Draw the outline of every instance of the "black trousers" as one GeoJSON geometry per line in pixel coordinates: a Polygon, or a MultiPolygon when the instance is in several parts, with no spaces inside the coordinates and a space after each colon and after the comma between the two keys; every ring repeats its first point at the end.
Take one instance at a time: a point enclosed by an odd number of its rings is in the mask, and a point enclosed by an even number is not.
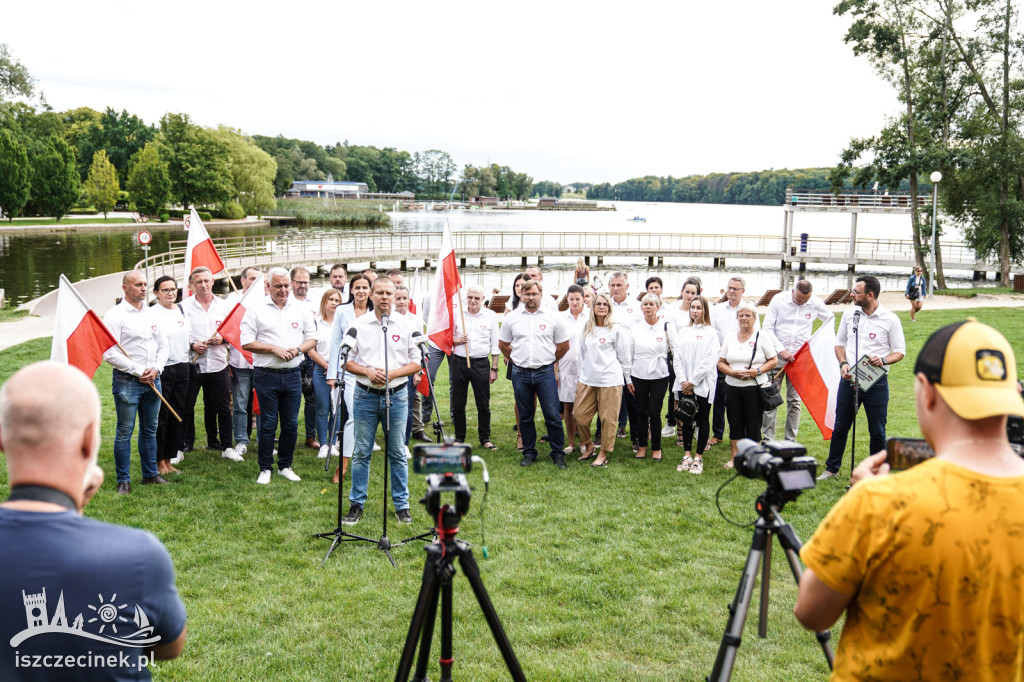
{"type": "MultiPolygon", "coordinates": [[[[166,365],[161,375],[161,389],[165,399],[182,418],[186,410],[190,380],[190,363],[185,363],[166,365]]],[[[175,457],[182,444],[183,422],[180,422],[171,415],[166,405],[161,404],[156,435],[157,461],[168,460],[175,457]]]]}
{"type": "Polygon", "coordinates": [[[693,394],[698,409],[692,422],[682,422],[682,436],[685,450],[697,455],[703,455],[709,437],[709,417],[711,406],[706,397],[693,394]],[[695,427],[697,432],[697,447],[695,451],[691,449],[692,440],[695,427]]]}
{"type": "Polygon", "coordinates": [[[641,447],[647,447],[649,430],[652,450],[661,450],[661,411],[669,381],[668,377],[650,380],[631,377],[634,385],[637,409],[636,418],[636,429],[633,433],[641,447]]]}
{"type": "Polygon", "coordinates": [[[490,413],[489,409],[490,389],[489,376],[490,366],[489,357],[470,358],[470,368],[466,366],[465,358],[453,354],[448,360],[451,397],[451,409],[455,441],[466,442],[466,408],[468,396],[468,386],[472,385],[478,418],[478,434],[481,445],[490,440],[490,413]]]}
{"type": "Polygon", "coordinates": [[[728,415],[730,440],[738,440],[744,438],[748,438],[757,442],[761,442],[761,429],[764,411],[761,406],[760,395],[760,387],[755,386],[730,386],[726,398],[726,410],[728,415]]]}
{"type": "Polygon", "coordinates": [[[712,423],[712,433],[713,437],[719,440],[723,440],[726,418],[726,401],[727,395],[731,387],[725,382],[725,375],[719,370],[717,373],[716,396],[713,404],[712,423]]]}
{"type": "Polygon", "coordinates": [[[223,450],[233,446],[230,379],[227,367],[220,371],[211,373],[201,373],[197,365],[193,364],[190,367],[190,376],[186,414],[182,415],[184,421],[183,428],[183,438],[187,446],[195,446],[195,406],[201,388],[204,401],[204,422],[208,448],[223,450]]]}

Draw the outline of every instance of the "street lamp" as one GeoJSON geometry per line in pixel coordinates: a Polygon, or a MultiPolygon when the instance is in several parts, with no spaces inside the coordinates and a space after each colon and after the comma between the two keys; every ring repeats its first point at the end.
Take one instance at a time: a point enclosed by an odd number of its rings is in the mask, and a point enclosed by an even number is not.
{"type": "Polygon", "coordinates": [[[933,185],[933,201],[932,222],[931,245],[931,260],[929,284],[929,296],[932,296],[934,292],[936,271],[936,258],[935,254],[937,245],[936,238],[937,208],[937,198],[938,184],[942,179],[942,175],[940,171],[935,171],[930,174],[930,179],[933,185]]]}

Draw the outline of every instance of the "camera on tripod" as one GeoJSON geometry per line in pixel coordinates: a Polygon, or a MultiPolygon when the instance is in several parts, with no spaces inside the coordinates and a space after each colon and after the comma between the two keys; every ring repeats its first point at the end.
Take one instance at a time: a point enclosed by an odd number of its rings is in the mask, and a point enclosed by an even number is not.
{"type": "Polygon", "coordinates": [[[427,474],[427,490],[421,501],[432,518],[436,518],[441,509],[441,493],[451,493],[455,494],[455,512],[460,516],[467,514],[470,504],[471,492],[465,474],[470,472],[472,467],[472,448],[468,445],[456,445],[450,442],[442,444],[428,444],[415,446],[413,452],[413,469],[415,473],[427,474]]]}
{"type": "Polygon", "coordinates": [[[814,458],[806,455],[807,448],[796,442],[787,440],[771,440],[761,444],[749,439],[742,439],[738,442],[734,465],[737,473],[748,478],[765,480],[768,484],[767,493],[772,504],[781,507],[786,502],[795,500],[803,490],[814,488],[817,463],[814,458]]]}

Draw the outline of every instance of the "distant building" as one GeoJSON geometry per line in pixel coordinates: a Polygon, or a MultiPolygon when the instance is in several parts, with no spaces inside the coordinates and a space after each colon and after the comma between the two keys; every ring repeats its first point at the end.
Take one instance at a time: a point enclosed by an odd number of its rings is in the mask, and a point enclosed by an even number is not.
{"type": "Polygon", "coordinates": [[[563,192],[572,194],[576,193],[576,189],[575,187],[570,185],[563,188],[563,192]]]}
{"type": "Polygon", "coordinates": [[[351,181],[330,181],[305,180],[301,181],[293,181],[292,186],[285,194],[285,198],[317,198],[340,199],[399,200],[411,200],[415,197],[414,193],[407,191],[397,193],[375,192],[369,192],[367,183],[351,181]]]}
{"type": "Polygon", "coordinates": [[[485,206],[497,206],[499,202],[498,197],[490,196],[474,196],[469,199],[470,204],[485,206]]]}
{"type": "Polygon", "coordinates": [[[551,197],[541,197],[538,203],[538,207],[543,208],[551,208],[555,207],[558,203],[558,199],[551,197]]]}

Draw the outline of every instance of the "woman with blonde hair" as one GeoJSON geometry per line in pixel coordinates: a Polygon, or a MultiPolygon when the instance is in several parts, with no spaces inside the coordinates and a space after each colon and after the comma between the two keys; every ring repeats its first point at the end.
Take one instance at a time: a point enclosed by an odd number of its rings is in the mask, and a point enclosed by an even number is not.
{"type": "MultiPolygon", "coordinates": [[[[632,393],[634,389],[631,377],[630,335],[614,318],[612,311],[612,302],[609,294],[599,293],[594,298],[589,317],[581,335],[580,352],[579,379],[573,412],[583,453],[579,460],[584,461],[595,458],[595,445],[591,439],[590,424],[596,412],[605,426],[617,424],[623,386],[632,393]]],[[[615,428],[607,427],[604,431],[599,454],[590,466],[598,467],[606,466],[608,457],[615,447],[615,428]]]]}
{"type": "Polygon", "coordinates": [[[696,407],[692,419],[679,421],[684,456],[676,471],[688,471],[693,474],[701,474],[703,470],[703,454],[709,435],[709,417],[717,386],[717,364],[720,351],[720,344],[717,332],[711,325],[709,303],[704,297],[697,295],[691,299],[687,324],[678,328],[673,354],[676,380],[673,389],[680,399],[685,396],[694,400],[696,407]],[[691,445],[695,429],[697,433],[696,456],[692,455],[691,445]]]}
{"type": "MultiPolygon", "coordinates": [[[[317,346],[308,352],[309,357],[314,363],[313,386],[316,403],[316,429],[317,441],[322,444],[318,452],[318,458],[326,458],[329,450],[330,435],[334,429],[334,413],[331,409],[330,388],[327,383],[327,374],[329,367],[329,347],[337,308],[342,302],[340,292],[331,288],[324,291],[320,301],[319,316],[316,322],[316,330],[317,346]]],[[[332,454],[336,456],[338,452],[337,445],[332,447],[332,454]]]]}
{"type": "Polygon", "coordinates": [[[575,284],[581,286],[585,286],[589,284],[589,280],[590,270],[583,257],[581,255],[578,259],[574,274],[575,284]]]}
{"type": "Polygon", "coordinates": [[[669,383],[671,350],[675,332],[675,322],[657,317],[662,303],[656,293],[646,293],[641,300],[641,311],[644,316],[631,327],[631,378],[636,390],[638,451],[635,459],[644,459],[647,453],[649,433],[653,461],[658,462],[662,460],[661,437],[661,410],[669,383]]]}

